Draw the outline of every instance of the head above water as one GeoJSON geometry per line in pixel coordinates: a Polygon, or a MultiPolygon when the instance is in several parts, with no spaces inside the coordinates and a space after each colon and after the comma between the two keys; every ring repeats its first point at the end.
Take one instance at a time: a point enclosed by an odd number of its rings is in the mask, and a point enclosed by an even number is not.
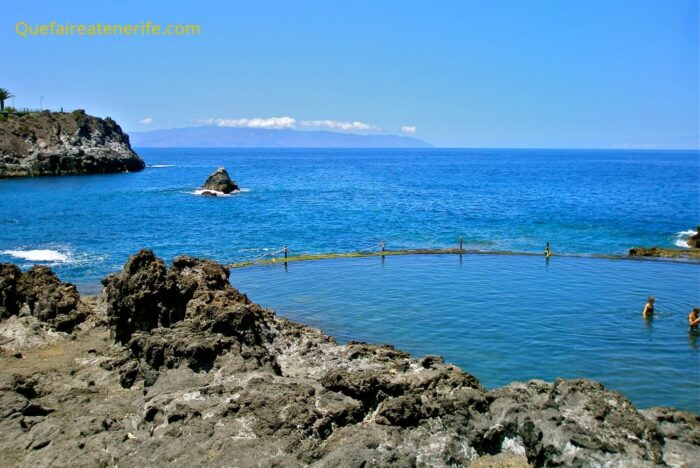
{"type": "Polygon", "coordinates": [[[651,296],[648,296],[648,301],[649,303],[653,303],[655,300],[654,296],[653,295],[649,295],[651,296]]]}
{"type": "Polygon", "coordinates": [[[696,307],[693,307],[692,312],[693,313],[696,315],[698,315],[700,312],[700,308],[698,306],[694,306],[696,307]]]}

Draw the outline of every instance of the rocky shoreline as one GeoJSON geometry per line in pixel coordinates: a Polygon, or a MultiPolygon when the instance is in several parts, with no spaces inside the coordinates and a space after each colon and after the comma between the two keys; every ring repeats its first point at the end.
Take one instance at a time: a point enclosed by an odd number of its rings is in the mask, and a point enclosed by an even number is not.
{"type": "Polygon", "coordinates": [[[103,119],[87,115],[82,109],[71,112],[52,112],[46,111],[29,113],[21,115],[4,113],[0,114],[0,178],[107,173],[140,171],[145,168],[145,163],[131,148],[129,138],[115,121],[108,117],[103,119]]]}
{"type": "Polygon", "coordinates": [[[698,226],[695,233],[691,234],[685,241],[688,247],[688,248],[645,247],[634,247],[629,250],[629,255],[632,257],[647,257],[670,258],[677,258],[700,259],[700,226],[698,226]]]}
{"type": "Polygon", "coordinates": [[[653,247],[634,247],[629,250],[629,257],[645,257],[668,258],[673,258],[700,259],[700,248],[679,249],[677,248],[653,247]]]}
{"type": "Polygon", "coordinates": [[[74,286],[60,281],[47,267],[36,267],[24,273],[9,263],[0,266],[0,466],[88,465],[93,466],[204,466],[531,466],[557,465],[693,466],[700,458],[700,416],[666,407],[638,410],[622,395],[586,379],[519,382],[487,391],[476,378],[435,356],[415,358],[390,346],[352,342],[341,346],[320,331],[287,320],[254,303],[230,285],[228,268],[211,261],[179,256],[170,268],[146,249],[132,256],[121,271],[104,279],[101,296],[81,298],[74,286]]]}

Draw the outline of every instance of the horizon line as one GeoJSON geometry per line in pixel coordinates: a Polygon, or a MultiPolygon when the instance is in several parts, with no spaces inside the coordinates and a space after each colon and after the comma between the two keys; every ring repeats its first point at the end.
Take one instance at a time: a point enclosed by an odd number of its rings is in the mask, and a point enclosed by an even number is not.
{"type": "Polygon", "coordinates": [[[617,147],[519,147],[483,147],[471,146],[467,147],[453,146],[437,146],[431,145],[431,147],[385,147],[369,146],[365,147],[357,146],[339,147],[341,146],[134,146],[134,148],[149,149],[254,149],[277,150],[285,149],[306,150],[318,149],[335,150],[370,149],[379,150],[385,149],[406,150],[523,150],[568,151],[659,151],[676,152],[687,151],[700,152],[700,147],[696,148],[654,148],[642,147],[638,148],[632,147],[621,148],[617,147]]]}

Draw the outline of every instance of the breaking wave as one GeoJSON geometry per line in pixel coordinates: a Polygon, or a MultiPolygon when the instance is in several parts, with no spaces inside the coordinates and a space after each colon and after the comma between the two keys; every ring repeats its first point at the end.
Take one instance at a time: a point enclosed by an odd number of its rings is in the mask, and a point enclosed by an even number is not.
{"type": "Polygon", "coordinates": [[[690,236],[695,235],[696,231],[691,229],[691,230],[682,231],[678,233],[676,239],[674,243],[675,246],[683,248],[689,248],[687,242],[690,236]]]}
{"type": "Polygon", "coordinates": [[[20,247],[0,251],[0,258],[4,256],[16,260],[16,263],[23,268],[28,268],[34,265],[40,264],[53,267],[66,266],[81,266],[98,264],[104,262],[107,257],[106,255],[73,252],[68,246],[58,245],[49,245],[50,248],[39,248],[35,249],[20,247]]]}
{"type": "Polygon", "coordinates": [[[11,257],[33,262],[46,262],[65,263],[69,262],[70,257],[69,254],[63,253],[55,250],[45,249],[33,249],[31,250],[7,250],[0,252],[5,255],[11,256],[11,257]]]}
{"type": "Polygon", "coordinates": [[[250,192],[250,188],[242,188],[229,194],[226,194],[222,192],[208,189],[198,189],[194,191],[188,193],[201,196],[212,196],[204,193],[207,192],[217,197],[229,197],[241,193],[245,193],[250,192]]]}

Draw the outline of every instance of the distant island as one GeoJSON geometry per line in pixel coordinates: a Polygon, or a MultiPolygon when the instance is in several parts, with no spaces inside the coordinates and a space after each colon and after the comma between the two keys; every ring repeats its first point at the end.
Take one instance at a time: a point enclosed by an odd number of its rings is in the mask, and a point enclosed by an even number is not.
{"type": "Polygon", "coordinates": [[[131,149],[129,138],[115,121],[108,117],[104,119],[88,115],[82,110],[67,112],[38,111],[22,112],[9,110],[0,112],[0,178],[86,174],[141,171],[145,166],[145,162],[131,149]]]}
{"type": "Polygon", "coordinates": [[[393,135],[366,135],[325,131],[310,131],[283,129],[238,128],[211,126],[201,126],[158,130],[146,132],[131,132],[130,136],[133,147],[217,147],[240,148],[262,147],[267,148],[428,148],[433,146],[417,138],[393,135]]]}

